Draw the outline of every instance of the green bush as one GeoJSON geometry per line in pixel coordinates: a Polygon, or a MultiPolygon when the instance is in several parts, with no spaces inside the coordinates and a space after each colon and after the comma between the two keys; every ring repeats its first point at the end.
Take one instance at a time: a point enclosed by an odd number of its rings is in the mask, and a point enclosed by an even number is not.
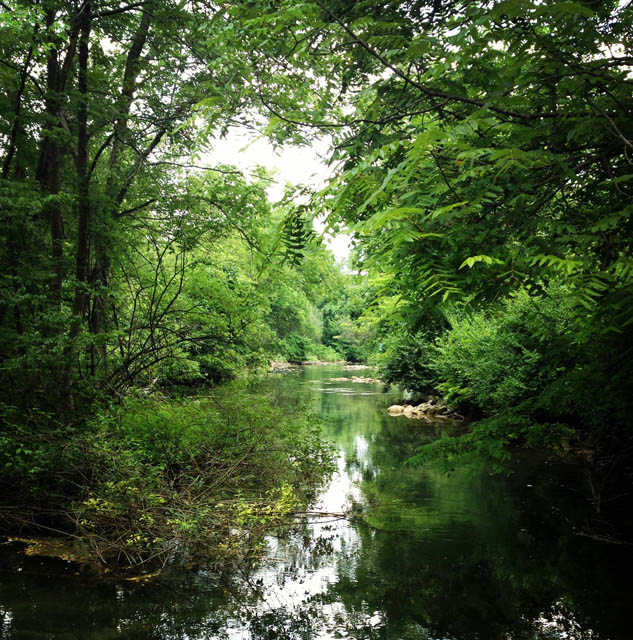
{"type": "MultiPolygon", "coordinates": [[[[245,383],[232,383],[214,390],[213,395],[176,400],[156,395],[136,395],[74,427],[56,427],[48,416],[40,416],[37,423],[14,424],[0,436],[0,480],[11,492],[17,523],[29,520],[34,527],[44,518],[47,527],[68,532],[101,563],[128,566],[177,559],[223,565],[256,557],[265,535],[274,527],[291,524],[295,510],[312,498],[314,489],[331,467],[331,451],[322,438],[319,420],[303,405],[289,417],[266,396],[248,389],[245,383]]],[[[15,412],[3,406],[5,425],[10,425],[15,412]]],[[[8,520],[13,512],[7,509],[3,513],[8,520]]]]}
{"type": "Polygon", "coordinates": [[[444,399],[462,411],[480,420],[472,424],[468,433],[451,441],[441,440],[422,449],[415,460],[420,461],[430,455],[442,457],[452,464],[460,455],[472,455],[499,465],[508,457],[503,447],[508,444],[568,448],[571,443],[592,449],[595,459],[610,460],[633,444],[628,427],[631,413],[633,393],[621,393],[624,388],[631,388],[632,366],[626,355],[631,349],[631,337],[624,331],[607,331],[599,316],[579,312],[575,291],[554,284],[542,295],[533,298],[524,290],[505,300],[495,308],[468,314],[455,314],[449,318],[451,327],[437,340],[427,367],[444,399]]]}
{"type": "Polygon", "coordinates": [[[333,347],[317,343],[311,342],[308,347],[308,360],[317,360],[331,362],[339,361],[344,359],[342,355],[336,351],[333,347]]]}
{"type": "Polygon", "coordinates": [[[447,401],[459,407],[477,407],[489,416],[511,409],[519,409],[529,414],[537,408],[540,396],[560,375],[567,365],[577,360],[582,348],[578,335],[570,296],[562,289],[552,289],[549,296],[531,297],[524,290],[503,302],[497,309],[449,318],[451,328],[437,342],[437,351],[432,366],[438,381],[437,386],[447,401]]]}
{"type": "Polygon", "coordinates": [[[158,558],[164,561],[176,555],[223,563],[256,554],[264,535],[273,526],[289,522],[289,515],[310,496],[310,491],[330,467],[330,451],[321,438],[319,424],[310,414],[300,419],[290,419],[263,397],[234,383],[211,396],[178,401],[154,396],[129,399],[113,413],[101,416],[95,423],[88,437],[78,438],[68,447],[66,462],[77,469],[89,469],[91,476],[70,510],[81,537],[103,562],[114,561],[128,565],[144,562],[149,558],[158,558]]]}
{"type": "Polygon", "coordinates": [[[381,379],[391,383],[397,383],[417,395],[427,395],[435,392],[438,379],[432,366],[437,354],[437,349],[434,343],[435,334],[430,331],[421,331],[414,334],[402,333],[396,333],[386,336],[381,344],[381,349],[376,357],[381,379]]]}
{"type": "Polygon", "coordinates": [[[307,356],[307,351],[309,347],[309,340],[305,337],[296,333],[292,333],[279,342],[282,355],[290,362],[294,363],[298,363],[306,360],[307,356]]]}
{"type": "Polygon", "coordinates": [[[304,336],[297,334],[291,334],[284,339],[280,341],[278,346],[282,356],[289,362],[294,363],[299,363],[312,360],[333,361],[343,360],[343,357],[334,348],[316,342],[304,336]]]}

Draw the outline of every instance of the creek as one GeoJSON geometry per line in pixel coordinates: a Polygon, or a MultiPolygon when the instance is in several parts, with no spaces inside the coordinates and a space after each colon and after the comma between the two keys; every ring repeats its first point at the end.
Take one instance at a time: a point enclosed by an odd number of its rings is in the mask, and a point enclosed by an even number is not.
{"type": "Polygon", "coordinates": [[[102,578],[61,560],[23,555],[19,545],[9,542],[0,547],[0,636],[1,640],[133,638],[137,640],[265,639],[496,640],[628,640],[631,636],[629,619],[633,602],[633,552],[630,546],[603,543],[578,535],[589,506],[581,493],[582,469],[535,452],[513,452],[510,475],[492,475],[481,469],[461,467],[448,474],[433,464],[415,468],[404,463],[417,447],[459,427],[389,416],[385,409],[398,398],[378,385],[350,381],[353,375],[372,375],[329,365],[308,367],[269,377],[265,384],[290,396],[301,388],[312,396],[316,411],[326,417],[328,434],[337,451],[337,469],[302,526],[290,535],[269,539],[267,558],[255,572],[219,581],[203,571],[176,570],[158,582],[138,583],[102,578]],[[364,517],[341,518],[337,514],[351,509],[364,517]],[[330,378],[351,378],[348,383],[330,378]]]}

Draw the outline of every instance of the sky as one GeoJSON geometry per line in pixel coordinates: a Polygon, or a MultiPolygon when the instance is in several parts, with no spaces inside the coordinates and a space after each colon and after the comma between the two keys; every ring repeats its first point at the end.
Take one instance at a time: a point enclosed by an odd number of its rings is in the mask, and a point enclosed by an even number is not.
{"type": "MultiPolygon", "coordinates": [[[[290,146],[275,150],[273,146],[266,138],[253,136],[250,132],[242,132],[234,130],[228,134],[226,138],[216,140],[213,144],[213,150],[204,156],[204,162],[211,166],[215,164],[231,164],[246,172],[259,165],[276,171],[276,183],[272,184],[267,191],[268,196],[272,203],[281,200],[286,183],[305,184],[316,187],[323,187],[332,170],[318,156],[325,157],[329,144],[324,140],[310,147],[290,146]]],[[[326,242],[338,261],[344,262],[349,254],[350,237],[344,234],[340,234],[335,237],[325,235],[326,242]]],[[[316,221],[315,228],[321,234],[324,228],[324,221],[316,221]]]]}

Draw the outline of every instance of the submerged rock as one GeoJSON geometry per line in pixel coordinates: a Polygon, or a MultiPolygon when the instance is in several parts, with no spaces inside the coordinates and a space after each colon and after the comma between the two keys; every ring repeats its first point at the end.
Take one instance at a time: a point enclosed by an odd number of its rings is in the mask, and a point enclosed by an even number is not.
{"type": "Polygon", "coordinates": [[[10,542],[19,542],[25,545],[24,554],[28,556],[40,556],[52,558],[58,558],[68,562],[73,562],[81,564],[93,564],[94,559],[86,548],[66,538],[49,537],[33,538],[27,538],[10,536],[6,539],[10,542]]]}
{"type": "Polygon", "coordinates": [[[375,383],[384,384],[382,380],[375,378],[353,376],[351,377],[334,377],[329,379],[330,381],[337,382],[350,382],[371,384],[375,383]]]}

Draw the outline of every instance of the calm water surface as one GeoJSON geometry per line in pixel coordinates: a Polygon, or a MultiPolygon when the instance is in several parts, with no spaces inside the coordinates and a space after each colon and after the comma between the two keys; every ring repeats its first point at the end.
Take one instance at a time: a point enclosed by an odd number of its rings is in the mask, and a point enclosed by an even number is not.
{"type": "Polygon", "coordinates": [[[411,467],[403,464],[419,444],[431,441],[453,427],[387,416],[385,409],[395,399],[378,385],[335,381],[329,378],[368,374],[325,365],[273,377],[266,383],[290,397],[301,389],[312,395],[318,411],[328,419],[328,433],[338,452],[338,470],[322,492],[314,511],[331,514],[311,517],[300,532],[290,538],[269,540],[269,558],[256,573],[221,582],[203,572],[180,573],[156,585],[101,580],[64,562],[24,556],[13,543],[0,546],[0,639],[106,639],[113,638],[182,640],[217,639],[245,640],[249,639],[512,640],[570,639],[631,640],[633,548],[591,541],[573,532],[582,522],[586,503],[578,491],[580,470],[523,453],[512,462],[513,474],[508,477],[460,468],[448,476],[435,467],[411,467]],[[369,524],[339,519],[335,514],[361,504],[369,524]]]}

